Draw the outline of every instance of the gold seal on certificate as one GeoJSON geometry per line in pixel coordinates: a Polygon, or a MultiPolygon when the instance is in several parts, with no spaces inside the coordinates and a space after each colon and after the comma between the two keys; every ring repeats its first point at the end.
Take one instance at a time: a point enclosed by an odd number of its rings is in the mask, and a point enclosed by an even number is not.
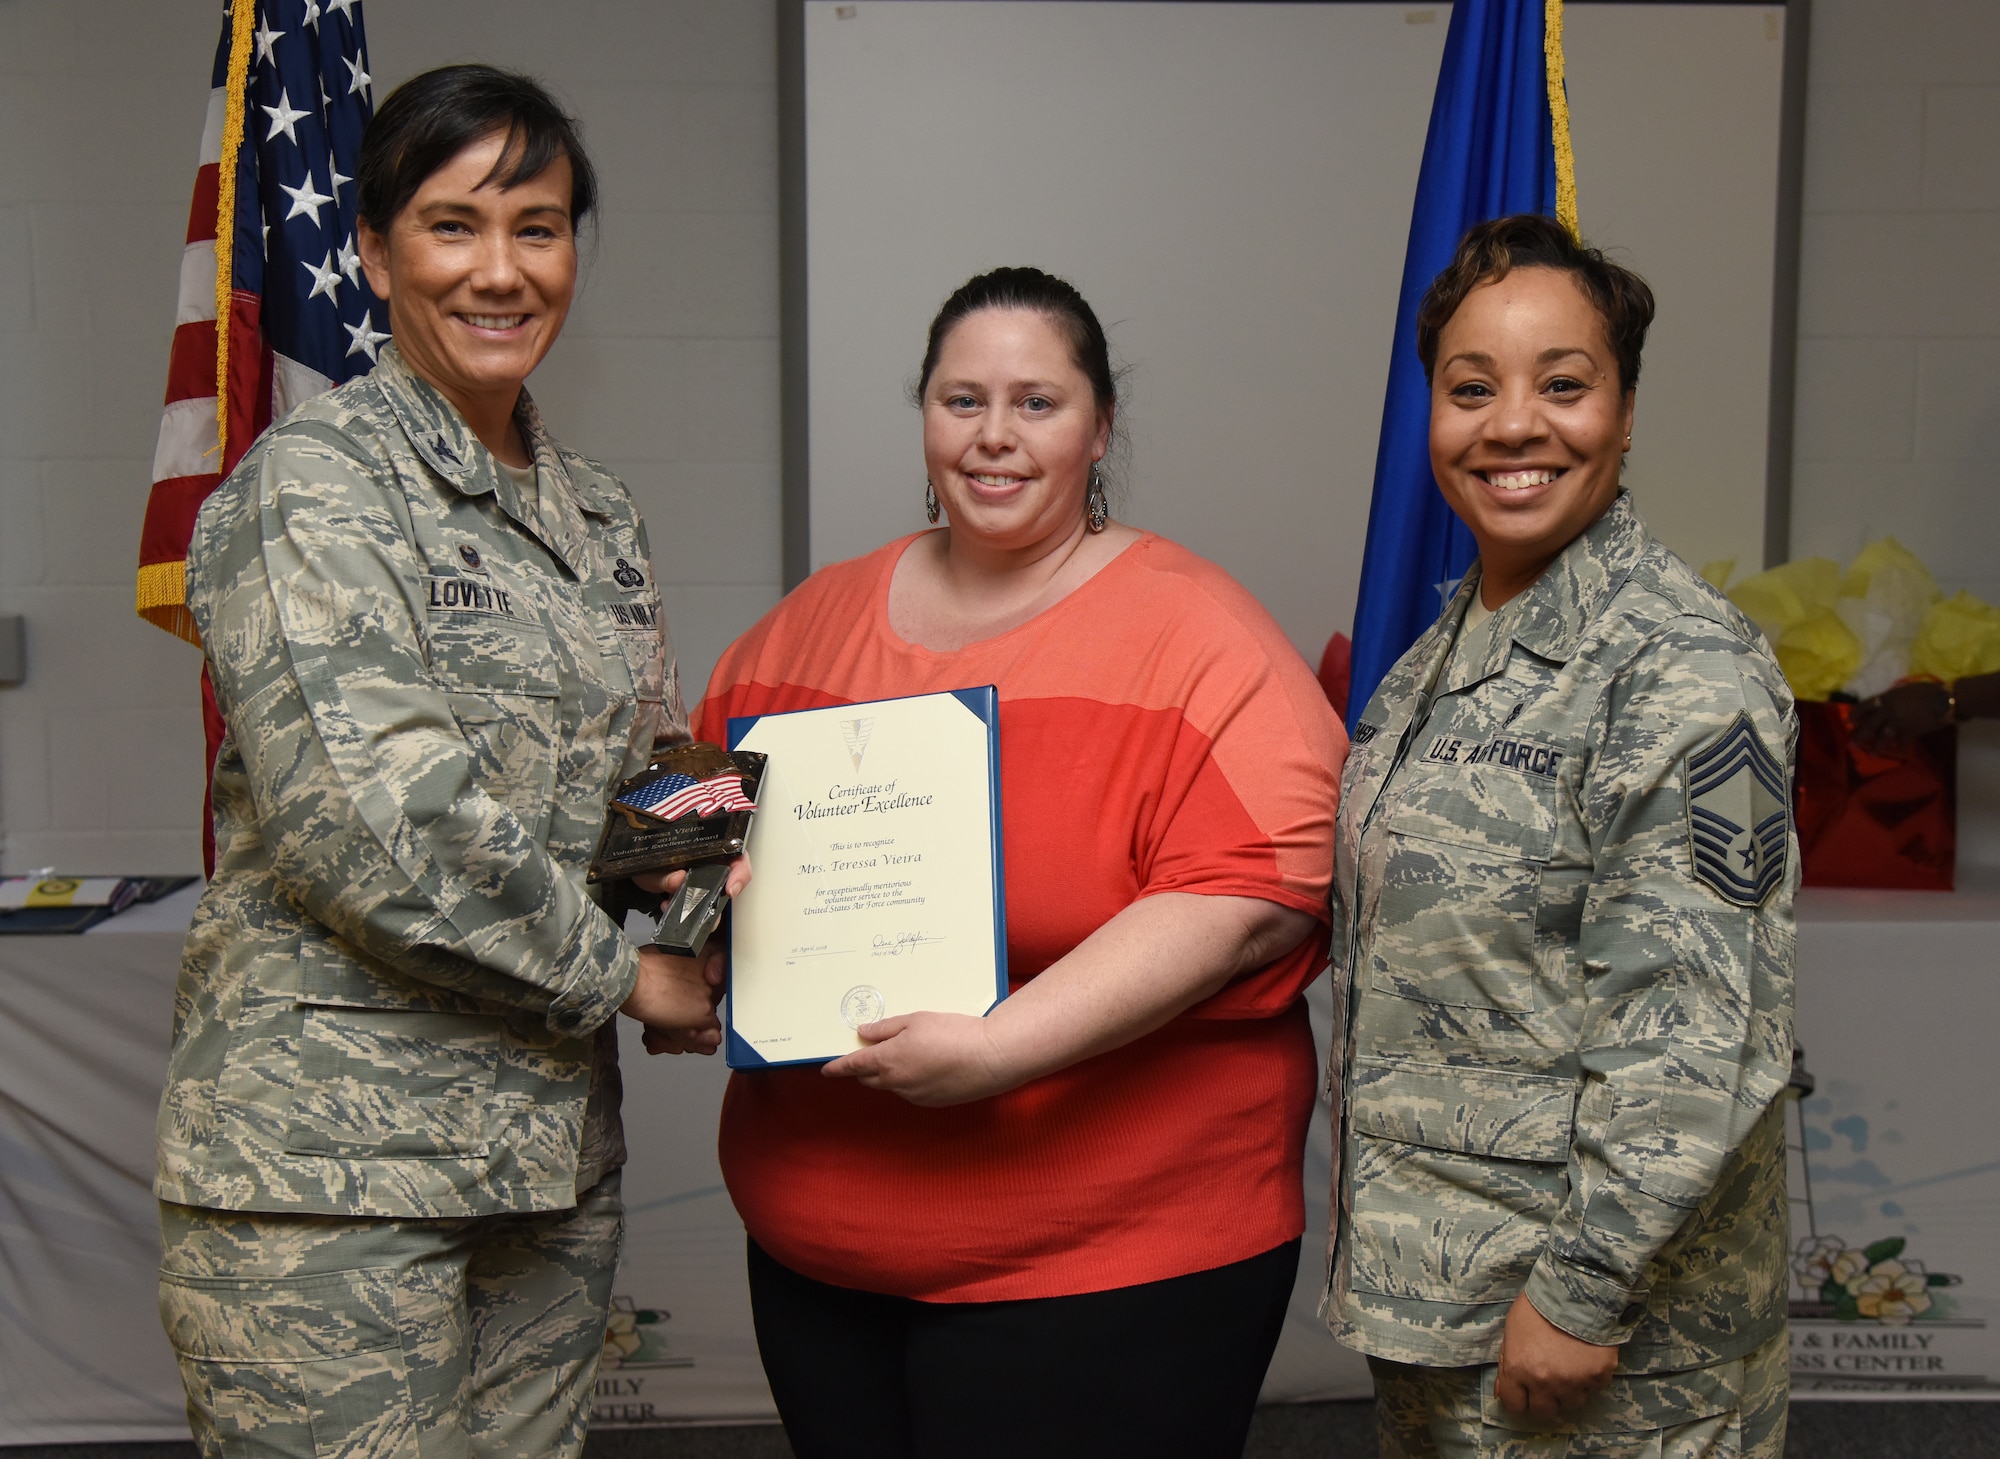
{"type": "Polygon", "coordinates": [[[768,756],[748,851],[756,874],[733,908],[727,1058],[733,1068],[826,1061],[863,1047],[855,1029],[878,1019],[922,1010],[983,1015],[1006,991],[1004,908],[999,833],[997,695],[988,687],[730,720],[730,748],[768,756]]]}

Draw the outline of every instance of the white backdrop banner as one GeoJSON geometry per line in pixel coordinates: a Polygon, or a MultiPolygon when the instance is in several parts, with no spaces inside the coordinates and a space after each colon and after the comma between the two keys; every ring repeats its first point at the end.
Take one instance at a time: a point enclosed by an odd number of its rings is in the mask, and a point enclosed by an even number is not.
{"type": "Polygon", "coordinates": [[[1994,980],[1996,933],[2000,933],[2000,885],[1989,872],[1962,869],[1956,894],[1806,891],[1801,898],[1798,1037],[1817,1088],[1792,1111],[1793,1272],[1791,1345],[1795,1395],[1803,1397],[2000,1397],[2000,1104],[2000,1086],[1979,1073],[1993,1063],[1993,1032],[2000,1027],[2000,983],[1994,980]]]}

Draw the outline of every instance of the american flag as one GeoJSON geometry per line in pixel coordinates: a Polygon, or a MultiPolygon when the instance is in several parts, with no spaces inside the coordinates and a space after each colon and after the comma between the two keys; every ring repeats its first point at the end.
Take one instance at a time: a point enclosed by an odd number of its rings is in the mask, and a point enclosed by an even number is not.
{"type": "Polygon", "coordinates": [[[387,337],[387,311],[366,286],[357,253],[355,173],[362,134],[373,111],[360,0],[235,0],[225,8],[180,275],[179,302],[136,585],[137,612],[193,643],[198,636],[185,607],[184,560],[196,510],[267,425],[301,401],[370,368],[387,337]]]}
{"type": "Polygon", "coordinates": [[[618,798],[618,804],[663,820],[673,820],[689,814],[706,817],[724,812],[755,809],[754,803],[743,792],[743,776],[726,773],[698,781],[684,774],[670,773],[618,798]]]}

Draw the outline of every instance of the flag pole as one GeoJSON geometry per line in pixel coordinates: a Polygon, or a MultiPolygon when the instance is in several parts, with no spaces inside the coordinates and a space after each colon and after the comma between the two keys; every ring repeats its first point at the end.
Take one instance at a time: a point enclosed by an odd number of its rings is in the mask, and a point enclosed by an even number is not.
{"type": "Polygon", "coordinates": [[[234,287],[233,249],[238,182],[237,164],[244,135],[247,89],[255,19],[256,0],[234,0],[231,12],[231,46],[227,76],[225,111],[217,201],[216,250],[216,377],[217,443],[215,449],[218,463],[227,461],[227,435],[230,404],[229,377],[230,325],[234,287]]]}
{"type": "Polygon", "coordinates": [[[1566,91],[1566,69],[1563,39],[1564,0],[1545,0],[1544,49],[1546,77],[1556,175],[1555,215],[1575,240],[1581,241],[1569,113],[1566,91]]]}

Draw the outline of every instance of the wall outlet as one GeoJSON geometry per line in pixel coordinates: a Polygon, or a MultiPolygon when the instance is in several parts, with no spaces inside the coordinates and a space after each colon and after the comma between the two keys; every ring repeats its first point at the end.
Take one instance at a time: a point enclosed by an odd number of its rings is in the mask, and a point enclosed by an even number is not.
{"type": "Polygon", "coordinates": [[[25,680],[25,619],[19,615],[0,615],[0,687],[11,687],[19,684],[25,680]]]}

